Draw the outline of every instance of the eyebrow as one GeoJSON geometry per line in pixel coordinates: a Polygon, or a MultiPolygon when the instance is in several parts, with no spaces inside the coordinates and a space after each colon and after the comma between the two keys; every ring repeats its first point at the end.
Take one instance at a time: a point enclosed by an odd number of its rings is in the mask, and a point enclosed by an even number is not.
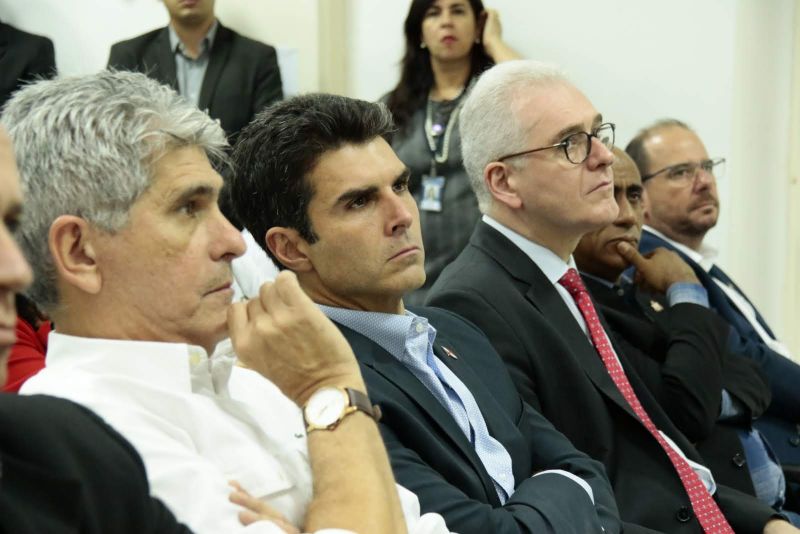
{"type": "MultiPolygon", "coordinates": [[[[374,195],[378,191],[379,187],[374,185],[361,188],[356,188],[350,189],[341,194],[336,200],[335,205],[345,204],[358,197],[374,195]]],[[[406,166],[402,172],[397,175],[392,181],[392,185],[400,180],[405,178],[406,179],[410,177],[410,169],[406,166]]]]}
{"type": "MultiPolygon", "coordinates": [[[[584,132],[583,124],[573,124],[564,128],[551,138],[551,142],[554,144],[564,140],[567,136],[577,133],[584,132]]],[[[602,114],[598,113],[595,117],[592,122],[592,126],[593,128],[597,126],[602,123],[602,114]]]]}
{"type": "MultiPolygon", "coordinates": [[[[182,190],[176,197],[169,202],[171,206],[178,206],[191,199],[197,197],[212,197],[216,195],[218,191],[217,188],[203,184],[199,184],[182,190]]],[[[173,195],[169,194],[168,198],[173,195]]]]}

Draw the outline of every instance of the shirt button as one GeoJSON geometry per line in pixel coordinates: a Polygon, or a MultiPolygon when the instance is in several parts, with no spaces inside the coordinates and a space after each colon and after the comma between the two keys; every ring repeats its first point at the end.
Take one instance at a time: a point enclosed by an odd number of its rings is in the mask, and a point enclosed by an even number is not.
{"type": "Polygon", "coordinates": [[[424,325],[420,323],[417,323],[415,328],[417,333],[423,333],[425,329],[424,325]]]}
{"type": "Polygon", "coordinates": [[[735,466],[740,468],[744,466],[746,463],[746,459],[742,453],[737,452],[732,458],[732,462],[735,466]]]}
{"type": "Polygon", "coordinates": [[[800,446],[800,436],[794,436],[788,439],[789,443],[791,446],[796,447],[800,446]]]}

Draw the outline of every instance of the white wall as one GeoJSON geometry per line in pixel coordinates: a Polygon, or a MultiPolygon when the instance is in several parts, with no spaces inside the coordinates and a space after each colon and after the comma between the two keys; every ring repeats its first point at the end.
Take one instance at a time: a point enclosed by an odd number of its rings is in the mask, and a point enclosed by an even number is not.
{"type": "MultiPolygon", "coordinates": [[[[609,120],[617,123],[617,144],[624,147],[640,127],[667,115],[689,122],[704,140],[710,155],[728,157],[727,173],[719,185],[722,209],[718,226],[708,234],[708,243],[721,249],[720,264],[736,278],[779,333],[799,323],[800,317],[784,315],[783,305],[788,231],[788,167],[793,23],[796,0],[673,0],[669,2],[630,0],[552,2],[507,0],[494,0],[486,4],[499,10],[506,41],[524,56],[559,64],[609,120]]],[[[348,0],[350,32],[348,52],[351,68],[348,86],[354,96],[375,100],[395,85],[403,49],[402,24],[411,0],[348,0]]],[[[800,355],[800,337],[793,351],[800,355]]]]}

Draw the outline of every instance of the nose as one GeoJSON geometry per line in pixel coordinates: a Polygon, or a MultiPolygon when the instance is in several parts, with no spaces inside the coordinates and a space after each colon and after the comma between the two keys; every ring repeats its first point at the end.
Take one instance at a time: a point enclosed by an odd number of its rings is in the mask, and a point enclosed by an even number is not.
{"type": "Polygon", "coordinates": [[[246,245],[240,231],[230,223],[226,217],[216,208],[215,219],[215,232],[212,233],[211,239],[213,240],[212,253],[213,259],[217,260],[221,259],[227,261],[231,261],[236,258],[243,255],[246,249],[246,245]]]}
{"type": "Polygon", "coordinates": [[[387,235],[401,235],[412,225],[415,219],[416,208],[416,204],[410,194],[398,195],[393,192],[388,201],[386,221],[386,231],[387,235]]]}
{"type": "Polygon", "coordinates": [[[442,26],[451,26],[452,24],[452,17],[449,11],[449,10],[444,9],[446,10],[443,10],[440,16],[440,20],[439,21],[442,26]]]}
{"type": "Polygon", "coordinates": [[[610,148],[608,148],[596,137],[591,137],[592,146],[588,157],[586,163],[590,170],[599,170],[611,165],[614,160],[614,156],[610,148]]]}
{"type": "Polygon", "coordinates": [[[32,272],[19,247],[16,241],[11,234],[5,227],[0,230],[0,290],[6,292],[16,293],[25,289],[32,281],[33,277],[32,272]]]}
{"type": "Polygon", "coordinates": [[[693,178],[694,190],[701,190],[706,189],[712,186],[715,182],[715,177],[712,173],[705,170],[701,167],[698,167],[693,178]]]}
{"type": "Polygon", "coordinates": [[[636,219],[634,210],[626,196],[623,195],[623,198],[617,202],[619,209],[618,215],[614,223],[616,225],[627,229],[635,225],[636,219]]]}

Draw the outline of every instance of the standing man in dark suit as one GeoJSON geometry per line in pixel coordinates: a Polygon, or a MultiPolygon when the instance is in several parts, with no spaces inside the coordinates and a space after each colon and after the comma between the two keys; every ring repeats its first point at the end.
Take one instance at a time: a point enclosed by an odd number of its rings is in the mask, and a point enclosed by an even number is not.
{"type": "Polygon", "coordinates": [[[659,247],[643,258],[636,250],[641,236],[643,221],[643,187],[636,165],[625,152],[615,147],[614,182],[619,214],[613,223],[583,236],[573,255],[586,285],[602,312],[618,342],[645,383],[675,424],[697,448],[719,482],[751,494],[778,510],[784,509],[786,486],[781,468],[761,434],[752,427],[752,422],[762,414],[770,402],[769,385],[754,361],[728,351],[727,344],[731,327],[708,307],[708,296],[691,268],[674,252],[659,247]],[[636,285],[622,274],[632,264],[637,267],[636,285]]]}
{"type": "Polygon", "coordinates": [[[20,88],[23,83],[42,77],[50,77],[54,75],[56,70],[54,47],[51,39],[22,31],[0,21],[0,109],[13,92],[20,88]]]}
{"type": "Polygon", "coordinates": [[[689,441],[678,431],[614,343],[580,279],[571,255],[583,234],[611,223],[619,211],[613,195],[613,160],[614,124],[606,123],[588,99],[555,69],[533,61],[512,61],[493,67],[481,76],[462,108],[461,129],[464,161],[484,215],[463,253],[447,268],[429,293],[429,302],[464,316],[484,331],[507,364],[523,398],[540,411],[580,449],[605,464],[627,532],[722,533],[799,532],[786,521],[775,519],[774,511],[751,496],[716,484],[689,441]]]}
{"type": "Polygon", "coordinates": [[[220,121],[232,145],[239,130],[246,125],[259,110],[282,97],[281,79],[275,48],[242,36],[221,24],[214,16],[214,0],[163,0],[171,20],[167,27],[154,30],[134,38],[114,44],[111,49],[108,66],[123,70],[139,71],[178,90],[183,96],[220,121]]]}
{"type": "Polygon", "coordinates": [[[286,101],[259,115],[243,132],[234,153],[233,201],[246,227],[277,264],[296,273],[302,287],[341,328],[358,358],[371,400],[382,408],[380,425],[397,481],[418,495],[423,512],[440,512],[450,528],[463,534],[555,532],[563,533],[620,532],[620,525],[608,482],[599,464],[578,451],[538,413],[520,399],[501,361],[481,331],[454,314],[433,308],[405,309],[402,296],[424,283],[424,259],[417,206],[408,189],[409,172],[384,139],[394,129],[389,111],[381,105],[330,95],[307,95],[286,101]]]}
{"type": "Polygon", "coordinates": [[[779,341],[748,297],[715,262],[716,252],[703,242],[706,233],[716,225],[720,209],[715,174],[719,174],[724,162],[722,158],[710,159],[702,140],[685,123],[668,118],[640,131],[626,148],[641,174],[646,193],[645,226],[639,250],[644,253],[658,247],[664,247],[677,252],[689,264],[708,293],[710,306],[732,326],[737,334],[731,338],[730,348],[751,358],[759,364],[769,380],[772,391],[772,402],[767,412],[755,425],[767,436],[782,464],[792,466],[800,474],[800,365],[791,360],[788,348],[779,341]]]}

